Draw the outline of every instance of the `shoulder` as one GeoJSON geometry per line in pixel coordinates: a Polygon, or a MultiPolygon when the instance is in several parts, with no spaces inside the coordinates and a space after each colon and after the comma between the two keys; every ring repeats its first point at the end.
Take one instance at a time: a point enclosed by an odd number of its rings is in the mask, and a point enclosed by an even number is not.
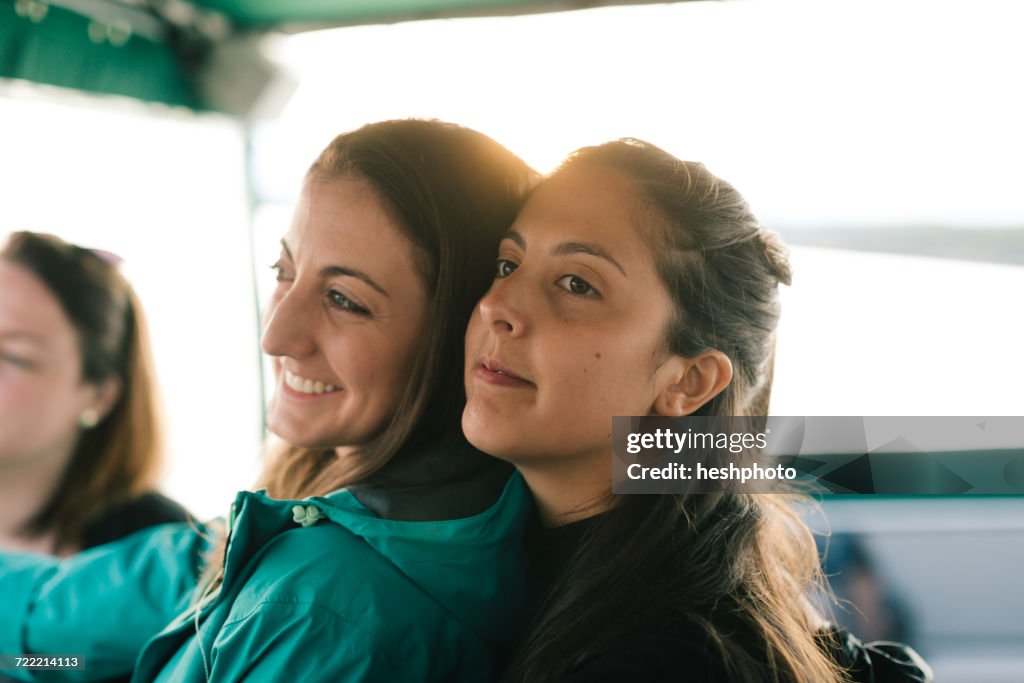
{"type": "Polygon", "coordinates": [[[478,647],[465,648],[473,639],[437,600],[362,538],[337,524],[321,524],[280,533],[263,548],[234,598],[215,645],[223,666],[234,666],[229,662],[254,662],[245,675],[299,674],[303,680],[403,680],[420,677],[414,672],[435,672],[421,680],[452,680],[451,673],[464,664],[456,662],[458,653],[469,662],[478,658],[478,647]]]}
{"type": "Polygon", "coordinates": [[[934,676],[929,665],[914,649],[902,643],[883,641],[864,643],[844,629],[835,626],[831,626],[818,632],[817,641],[830,658],[846,670],[851,680],[856,683],[880,681],[908,683],[930,683],[934,676]]]}
{"type": "Polygon", "coordinates": [[[98,518],[89,523],[84,529],[82,535],[82,548],[89,548],[111,542],[156,525],[189,521],[193,518],[180,504],[156,492],[149,492],[111,507],[98,518]]]}
{"type": "Polygon", "coordinates": [[[626,636],[613,642],[608,649],[561,679],[559,683],[629,683],[633,682],[656,683],[675,683],[683,678],[690,683],[724,683],[729,680],[720,659],[714,656],[711,644],[705,636],[690,628],[669,628],[661,631],[626,636]]]}
{"type": "Polygon", "coordinates": [[[414,620],[440,608],[425,591],[402,572],[392,559],[375,549],[361,537],[341,525],[325,523],[306,528],[296,528],[277,535],[261,551],[237,596],[231,620],[245,619],[249,612],[272,605],[305,605],[321,614],[332,614],[341,619],[359,623],[368,628],[383,624],[414,620]]]}
{"type": "Polygon", "coordinates": [[[341,526],[333,524],[320,524],[306,528],[297,527],[276,535],[250,561],[252,567],[239,591],[236,601],[235,617],[244,618],[245,613],[238,613],[237,606],[279,602],[317,604],[327,608],[342,609],[364,575],[366,565],[372,561],[368,546],[357,536],[341,526]]]}
{"type": "Polygon", "coordinates": [[[244,614],[221,625],[212,649],[210,679],[219,681],[254,680],[351,681],[400,681],[397,650],[381,646],[375,635],[336,611],[315,602],[291,601],[284,595],[276,595],[260,601],[244,614]]]}

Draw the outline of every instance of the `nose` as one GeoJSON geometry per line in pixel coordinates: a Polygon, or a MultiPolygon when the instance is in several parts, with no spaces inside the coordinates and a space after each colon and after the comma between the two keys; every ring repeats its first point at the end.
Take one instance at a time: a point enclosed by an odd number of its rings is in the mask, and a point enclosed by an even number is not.
{"type": "Polygon", "coordinates": [[[301,290],[293,283],[285,290],[275,292],[266,308],[264,330],[261,343],[263,351],[269,355],[277,357],[284,356],[299,359],[312,355],[316,348],[308,302],[308,297],[304,297],[301,290]]]}
{"type": "Polygon", "coordinates": [[[490,288],[478,303],[478,308],[481,319],[490,329],[496,333],[513,337],[522,336],[526,331],[526,320],[522,298],[523,294],[522,287],[512,275],[501,279],[496,279],[490,288]]]}

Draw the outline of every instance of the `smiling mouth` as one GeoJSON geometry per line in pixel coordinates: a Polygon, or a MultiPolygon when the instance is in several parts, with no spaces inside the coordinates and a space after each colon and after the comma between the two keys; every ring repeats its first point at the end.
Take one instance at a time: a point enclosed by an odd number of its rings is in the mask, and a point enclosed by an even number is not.
{"type": "Polygon", "coordinates": [[[299,376],[289,371],[285,370],[283,376],[285,384],[291,389],[299,393],[316,395],[335,392],[341,389],[332,384],[325,384],[322,382],[299,376]]]}

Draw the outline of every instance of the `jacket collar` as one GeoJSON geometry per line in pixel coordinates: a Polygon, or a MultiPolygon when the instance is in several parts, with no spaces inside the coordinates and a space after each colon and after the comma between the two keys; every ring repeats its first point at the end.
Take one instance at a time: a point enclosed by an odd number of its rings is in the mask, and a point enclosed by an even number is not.
{"type": "MultiPolygon", "coordinates": [[[[274,536],[304,525],[296,519],[298,507],[305,511],[312,507],[317,510],[317,524],[337,524],[357,536],[462,621],[473,626],[475,632],[498,646],[508,635],[509,623],[502,619],[495,620],[491,609],[482,609],[481,605],[490,605],[499,611],[512,612],[504,597],[523,595],[526,572],[524,545],[525,527],[533,509],[532,498],[521,476],[515,471],[506,481],[496,501],[479,513],[461,518],[417,521],[383,519],[362,503],[351,490],[343,489],[327,495],[298,500],[277,500],[269,498],[264,491],[238,493],[233,507],[234,513],[226,550],[221,594],[230,594],[238,581],[244,581],[249,574],[249,563],[274,536]]],[[[391,497],[400,497],[397,489],[389,489],[391,497]]]]}
{"type": "Polygon", "coordinates": [[[349,489],[359,502],[378,516],[386,519],[412,521],[450,520],[475,515],[487,509],[497,501],[514,469],[510,464],[486,455],[472,447],[462,437],[455,441],[399,454],[382,468],[349,489]]]}

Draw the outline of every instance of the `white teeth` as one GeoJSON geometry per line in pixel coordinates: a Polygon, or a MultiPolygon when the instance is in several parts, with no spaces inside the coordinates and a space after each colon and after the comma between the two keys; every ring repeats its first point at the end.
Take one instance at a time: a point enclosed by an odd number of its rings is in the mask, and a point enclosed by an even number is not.
{"type": "Polygon", "coordinates": [[[301,393],[312,394],[320,394],[332,392],[338,388],[335,385],[329,384],[298,376],[286,370],[284,376],[284,381],[287,386],[296,391],[301,393]]]}

